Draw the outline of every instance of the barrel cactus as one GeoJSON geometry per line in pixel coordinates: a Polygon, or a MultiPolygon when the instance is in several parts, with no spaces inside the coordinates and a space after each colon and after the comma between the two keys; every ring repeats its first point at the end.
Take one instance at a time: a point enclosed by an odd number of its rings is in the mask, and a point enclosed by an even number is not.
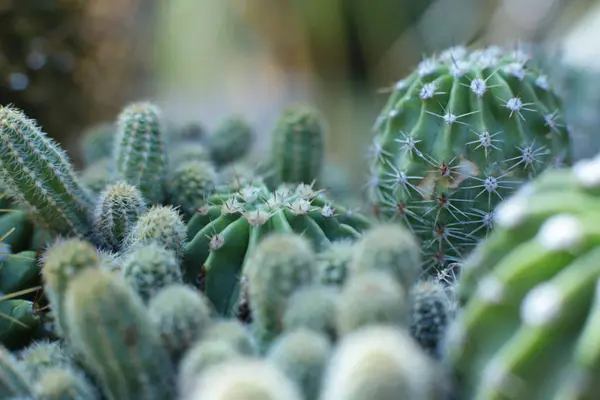
{"type": "Polygon", "coordinates": [[[533,398],[580,399],[597,397],[597,372],[600,365],[600,348],[596,345],[600,314],[600,265],[597,260],[600,255],[600,156],[592,160],[580,161],[571,168],[545,172],[497,208],[495,228],[488,238],[481,243],[465,262],[459,286],[459,297],[463,307],[450,329],[445,348],[445,355],[454,373],[459,398],[533,398]]]}
{"type": "Polygon", "coordinates": [[[326,247],[333,241],[346,238],[353,239],[361,236],[361,232],[370,226],[370,220],[359,214],[354,214],[340,206],[335,205],[320,192],[305,184],[301,184],[293,188],[284,185],[272,193],[263,185],[248,185],[235,192],[217,192],[206,200],[188,224],[188,242],[185,246],[185,255],[182,267],[187,281],[193,281],[204,287],[207,295],[216,307],[218,312],[230,314],[234,310],[240,291],[240,277],[247,259],[262,238],[274,232],[295,232],[305,235],[317,251],[326,247]]]}
{"type": "Polygon", "coordinates": [[[495,207],[499,202],[549,166],[570,164],[571,143],[563,119],[561,102],[543,72],[534,66],[526,53],[521,50],[510,51],[495,47],[471,51],[461,47],[455,47],[422,61],[412,74],[396,83],[388,101],[374,127],[375,135],[370,154],[371,173],[367,186],[374,212],[384,220],[400,219],[419,236],[425,256],[425,268],[433,273],[447,270],[448,265],[463,261],[469,250],[492,229],[495,207]]]}

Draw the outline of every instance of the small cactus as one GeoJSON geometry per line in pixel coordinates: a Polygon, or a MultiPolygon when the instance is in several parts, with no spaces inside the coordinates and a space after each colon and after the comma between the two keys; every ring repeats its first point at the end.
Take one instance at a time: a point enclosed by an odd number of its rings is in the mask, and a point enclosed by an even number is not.
{"type": "Polygon", "coordinates": [[[268,360],[272,362],[292,380],[302,391],[306,399],[317,399],[320,390],[322,377],[329,359],[332,347],[328,339],[324,334],[306,329],[299,329],[282,334],[269,349],[267,356],[268,360]]]}
{"type": "Polygon", "coordinates": [[[93,202],[90,192],[85,189],[76,176],[72,165],[64,151],[37,126],[35,122],[15,108],[0,106],[0,174],[3,184],[10,192],[14,200],[34,210],[36,217],[48,228],[59,234],[86,237],[90,233],[93,202]]]}
{"type": "Polygon", "coordinates": [[[102,159],[111,157],[113,153],[116,130],[115,124],[111,122],[104,122],[89,127],[82,133],[80,143],[79,143],[84,162],[86,166],[92,165],[102,159]]]}
{"type": "Polygon", "coordinates": [[[334,241],[325,249],[317,254],[317,268],[318,280],[321,284],[335,286],[339,286],[343,285],[349,275],[348,268],[354,256],[354,251],[355,243],[348,240],[334,241]]]}
{"type": "Polygon", "coordinates": [[[34,386],[36,399],[43,400],[100,400],[100,395],[96,389],[83,374],[78,371],[68,368],[54,367],[43,372],[40,379],[34,386]]]}
{"type": "Polygon", "coordinates": [[[152,242],[157,243],[174,252],[178,260],[182,260],[187,237],[187,230],[180,214],[173,206],[157,206],[153,206],[140,216],[130,231],[125,241],[124,247],[127,252],[137,248],[152,242]]]}
{"type": "Polygon", "coordinates": [[[251,127],[245,119],[239,116],[233,116],[223,121],[210,136],[210,147],[211,157],[215,165],[222,166],[238,160],[244,157],[249,151],[254,139],[254,133],[251,127]]]}
{"type": "Polygon", "coordinates": [[[252,312],[254,332],[260,348],[264,350],[275,337],[283,331],[283,319],[288,300],[294,291],[311,284],[315,278],[315,255],[310,243],[300,235],[288,233],[279,233],[265,238],[259,244],[250,259],[246,271],[249,282],[249,298],[252,312]]]}
{"type": "Polygon", "coordinates": [[[125,256],[121,262],[121,268],[124,279],[143,301],[147,302],[164,288],[174,284],[181,284],[183,281],[180,266],[173,251],[166,248],[155,242],[151,242],[143,246],[137,247],[125,256]]]}
{"type": "Polygon", "coordinates": [[[207,299],[197,291],[181,284],[172,284],[160,290],[150,301],[148,305],[149,312],[159,331],[165,348],[169,351],[173,360],[178,361],[181,357],[195,342],[201,338],[205,330],[212,322],[212,309],[207,299]]]}
{"type": "Polygon", "coordinates": [[[99,196],[94,216],[94,224],[95,234],[101,244],[109,250],[118,251],[121,249],[123,242],[137,220],[146,210],[146,204],[140,192],[136,187],[121,181],[108,186],[99,196]]]}
{"type": "Polygon", "coordinates": [[[205,199],[214,189],[217,183],[218,176],[216,171],[212,164],[206,161],[194,160],[180,163],[170,175],[169,180],[170,203],[180,208],[185,218],[189,220],[194,214],[204,203],[205,199]]]}
{"type": "Polygon", "coordinates": [[[26,374],[17,359],[4,347],[0,345],[0,398],[10,399],[30,396],[33,397],[33,388],[30,383],[30,379],[26,374]]]}
{"type": "Polygon", "coordinates": [[[37,381],[46,370],[56,367],[72,367],[75,363],[59,342],[52,342],[44,340],[36,342],[24,349],[18,353],[18,358],[22,366],[23,370],[32,381],[37,381]]]}
{"type": "Polygon", "coordinates": [[[322,118],[316,111],[304,106],[294,106],[285,109],[276,124],[271,141],[271,161],[274,171],[274,178],[277,183],[301,184],[300,183],[310,184],[320,177],[324,158],[325,130],[322,118]]]}
{"type": "Polygon", "coordinates": [[[203,340],[207,341],[214,340],[218,340],[225,341],[230,344],[241,354],[249,356],[254,355],[256,352],[255,346],[247,329],[237,319],[224,319],[215,321],[203,331],[203,340]]]}
{"type": "Polygon", "coordinates": [[[107,186],[118,181],[115,174],[112,158],[105,158],[99,160],[88,166],[79,174],[80,182],[95,195],[99,195],[107,186]]]}
{"type": "Polygon", "coordinates": [[[117,275],[100,269],[91,269],[81,273],[71,281],[67,292],[66,301],[67,322],[70,342],[83,355],[82,360],[88,370],[94,373],[102,384],[108,399],[154,399],[158,400],[173,398],[175,389],[175,369],[166,350],[162,344],[159,333],[141,300],[117,275]]]}
{"type": "Polygon", "coordinates": [[[344,286],[340,294],[336,323],[338,335],[342,336],[368,325],[385,324],[404,327],[408,325],[408,313],[407,294],[403,287],[393,279],[391,274],[381,271],[370,271],[351,277],[344,286]]]}
{"type": "Polygon", "coordinates": [[[335,340],[337,336],[336,327],[336,318],[338,310],[338,302],[339,298],[338,293],[334,288],[317,285],[313,285],[296,290],[288,300],[287,307],[283,319],[283,323],[284,331],[291,331],[303,328],[313,330],[327,335],[331,340],[335,340]]]}
{"type": "Polygon", "coordinates": [[[160,109],[152,103],[144,102],[138,102],[129,105],[119,114],[114,154],[117,172],[126,182],[139,188],[143,196],[149,204],[159,204],[165,199],[166,195],[165,183],[166,185],[167,161],[164,134],[164,126],[160,109]]]}

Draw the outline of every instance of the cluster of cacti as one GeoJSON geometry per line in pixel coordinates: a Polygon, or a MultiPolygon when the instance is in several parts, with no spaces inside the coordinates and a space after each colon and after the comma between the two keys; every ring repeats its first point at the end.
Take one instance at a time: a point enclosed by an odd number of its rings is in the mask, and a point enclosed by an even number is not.
{"type": "Polygon", "coordinates": [[[413,73],[396,83],[388,101],[374,127],[375,135],[370,153],[371,173],[368,183],[369,199],[376,213],[385,220],[396,219],[406,224],[419,236],[425,256],[425,268],[435,275],[453,263],[461,262],[478,241],[492,229],[495,206],[523,184],[551,165],[567,164],[571,161],[570,140],[564,123],[561,101],[553,90],[546,75],[534,66],[528,54],[519,50],[506,50],[495,47],[472,51],[462,47],[455,47],[422,61],[413,73]]]}
{"type": "MultiPolygon", "coordinates": [[[[571,161],[571,141],[562,120],[560,101],[541,71],[533,68],[522,52],[504,53],[494,48],[471,52],[455,47],[420,64],[418,70],[397,85],[376,126],[370,199],[380,223],[337,203],[345,200],[315,187],[326,178],[324,152],[325,126],[322,117],[305,106],[286,109],[273,127],[270,152],[260,167],[251,167],[254,130],[242,117],[230,117],[207,136],[199,125],[170,126],[157,106],[146,101],[127,105],[118,118],[110,147],[91,157],[85,171],[75,171],[64,152],[21,112],[9,107],[0,108],[0,185],[11,201],[0,198],[0,287],[0,312],[11,318],[0,319],[0,393],[8,398],[55,399],[304,399],[309,400],[474,399],[594,398],[598,375],[596,341],[600,199],[600,156],[567,168],[547,168],[571,161]],[[36,313],[31,295],[18,293],[39,284],[40,267],[46,312],[36,313]],[[17,323],[30,321],[37,329],[23,328],[17,323]],[[41,258],[32,249],[47,246],[41,258]],[[47,231],[55,235],[50,241],[42,237],[47,231]],[[437,270],[431,277],[431,259],[437,270]]],[[[95,134],[88,133],[83,143],[92,144],[95,134]]]]}

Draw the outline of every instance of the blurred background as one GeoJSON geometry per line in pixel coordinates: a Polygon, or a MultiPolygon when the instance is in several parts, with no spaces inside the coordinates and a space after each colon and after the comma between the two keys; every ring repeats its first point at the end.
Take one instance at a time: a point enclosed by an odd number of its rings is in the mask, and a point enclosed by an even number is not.
{"type": "Polygon", "coordinates": [[[320,108],[330,124],[327,148],[331,166],[342,166],[357,188],[362,183],[365,150],[371,138],[371,128],[387,97],[386,88],[409,73],[424,56],[456,44],[475,46],[535,43],[565,98],[567,113],[576,134],[575,157],[584,157],[600,151],[597,129],[600,121],[600,1],[589,0],[179,0],[0,0],[0,103],[19,106],[42,125],[45,131],[63,144],[77,164],[82,160],[78,145],[79,135],[91,126],[113,120],[126,102],[150,98],[161,106],[169,119],[180,123],[196,121],[210,129],[231,113],[245,115],[259,133],[255,151],[265,150],[275,118],[286,105],[305,101],[320,108]]]}

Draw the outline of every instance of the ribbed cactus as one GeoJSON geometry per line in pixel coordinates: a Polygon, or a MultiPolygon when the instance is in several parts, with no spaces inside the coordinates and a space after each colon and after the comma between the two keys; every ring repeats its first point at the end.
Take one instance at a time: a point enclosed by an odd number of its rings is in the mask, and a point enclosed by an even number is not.
{"type": "Polygon", "coordinates": [[[112,157],[101,159],[87,166],[80,174],[80,182],[93,193],[97,195],[101,193],[109,184],[117,182],[119,180],[116,176],[116,174],[112,157]]]}
{"type": "Polygon", "coordinates": [[[204,330],[202,338],[207,341],[216,340],[225,341],[233,346],[239,353],[250,356],[255,354],[256,350],[252,338],[245,326],[235,319],[214,320],[213,323],[204,330]]]}
{"type": "Polygon", "coordinates": [[[54,367],[44,372],[34,387],[36,399],[43,400],[98,400],[101,398],[99,393],[96,389],[83,374],[76,370],[69,368],[54,367]]]}
{"type": "Polygon", "coordinates": [[[98,269],[100,264],[100,260],[97,252],[93,245],[88,242],[78,239],[60,239],[53,244],[44,254],[42,260],[42,275],[45,293],[48,298],[55,320],[55,328],[59,334],[66,336],[68,328],[66,324],[65,298],[68,287],[73,277],[88,269],[98,269]]]}
{"type": "Polygon", "coordinates": [[[79,145],[86,167],[92,165],[102,159],[111,157],[113,152],[116,130],[115,124],[111,122],[104,122],[89,127],[82,133],[79,145]]]}
{"type": "Polygon", "coordinates": [[[432,274],[462,260],[481,237],[485,236],[492,227],[495,206],[522,184],[549,166],[570,162],[570,140],[566,130],[560,102],[544,73],[536,68],[527,54],[520,50],[509,51],[494,47],[471,51],[461,47],[455,47],[422,61],[414,72],[396,84],[375,126],[375,135],[370,158],[372,174],[368,183],[370,200],[376,212],[384,219],[395,219],[402,221],[418,235],[422,243],[426,265],[432,274]]]}
{"type": "Polygon", "coordinates": [[[284,110],[277,122],[271,138],[271,161],[274,172],[274,178],[277,183],[310,184],[320,177],[324,158],[325,132],[324,122],[318,112],[305,106],[293,106],[284,110]]]}
{"type": "Polygon", "coordinates": [[[116,275],[100,269],[91,269],[81,273],[70,282],[66,298],[67,323],[69,328],[69,340],[78,351],[82,353],[82,362],[99,380],[104,388],[107,399],[115,400],[119,399],[170,399],[174,397],[175,387],[175,369],[161,341],[160,335],[140,298],[116,275]]]}
{"type": "Polygon", "coordinates": [[[117,132],[115,139],[114,157],[117,171],[122,179],[128,183],[137,187],[149,204],[159,204],[166,198],[166,188],[165,190],[167,167],[167,161],[164,134],[164,124],[162,117],[161,110],[153,104],[148,102],[137,102],[127,106],[118,117],[117,132]]]}
{"type": "Polygon", "coordinates": [[[121,261],[121,268],[124,279],[130,286],[140,297],[144,302],[148,302],[152,297],[156,295],[163,289],[173,284],[182,284],[182,275],[180,266],[174,252],[155,242],[151,242],[145,245],[137,247],[125,255],[121,261]]]}
{"type": "Polygon", "coordinates": [[[37,283],[39,276],[39,266],[37,262],[35,251],[24,251],[19,253],[6,255],[5,261],[0,258],[0,293],[8,294],[27,289],[37,283]]]}
{"type": "Polygon", "coordinates": [[[0,299],[0,344],[12,350],[27,345],[41,324],[40,314],[36,310],[34,302],[30,300],[18,298],[11,298],[7,296],[4,298],[0,299]]]}
{"type": "Polygon", "coordinates": [[[141,215],[146,211],[147,207],[145,201],[137,188],[123,181],[120,181],[108,186],[101,192],[97,202],[94,217],[94,228],[97,241],[110,251],[119,251],[121,248],[125,239],[141,215]]]}
{"type": "Polygon", "coordinates": [[[62,235],[74,235],[85,237],[90,233],[93,208],[93,201],[90,193],[81,185],[65,152],[37,126],[36,122],[30,119],[20,110],[10,107],[0,106],[0,176],[2,183],[14,200],[33,209],[35,214],[46,227],[62,235]]]}
{"type": "Polygon", "coordinates": [[[299,329],[282,334],[269,349],[267,355],[267,359],[271,361],[293,381],[302,390],[305,399],[317,399],[321,388],[322,381],[322,377],[329,359],[332,347],[327,337],[323,333],[312,331],[308,329],[299,329]]]}
{"type": "Polygon", "coordinates": [[[333,241],[345,238],[352,239],[360,237],[360,233],[370,227],[370,221],[359,214],[352,214],[342,207],[335,205],[321,194],[308,185],[300,184],[293,190],[285,186],[274,192],[270,192],[263,186],[245,186],[237,192],[217,193],[209,198],[189,222],[188,226],[199,226],[200,230],[192,231],[186,247],[183,268],[187,281],[197,281],[204,278],[204,287],[207,295],[221,314],[233,314],[239,295],[240,276],[247,257],[252,254],[258,242],[268,234],[278,232],[296,232],[306,237],[318,252],[326,247],[333,241]]]}
{"type": "Polygon", "coordinates": [[[157,327],[162,339],[164,347],[169,351],[173,360],[178,361],[193,344],[202,337],[204,331],[212,322],[212,311],[210,303],[200,293],[189,287],[181,284],[172,284],[162,289],[150,300],[148,307],[150,315],[157,327]]]}
{"type": "Polygon", "coordinates": [[[211,135],[209,139],[211,159],[216,165],[221,166],[234,162],[244,157],[249,151],[253,143],[254,137],[254,133],[252,128],[244,118],[240,116],[232,116],[221,122],[220,124],[211,135]]]}
{"type": "Polygon", "coordinates": [[[283,325],[284,331],[291,331],[303,328],[309,329],[326,334],[331,340],[335,340],[337,336],[336,320],[338,311],[339,296],[336,289],[318,284],[301,288],[295,291],[289,299],[283,319],[283,325]]]}
{"type": "Polygon", "coordinates": [[[0,346],[0,398],[8,399],[33,397],[33,388],[28,377],[19,362],[5,347],[0,346]]]}
{"type": "Polygon", "coordinates": [[[45,340],[35,342],[18,353],[18,357],[23,370],[32,381],[37,381],[44,372],[49,369],[58,367],[63,368],[69,368],[74,366],[74,361],[59,342],[52,342],[45,340]]]}
{"type": "Polygon", "coordinates": [[[130,231],[124,243],[124,250],[128,252],[152,242],[157,243],[174,252],[178,260],[182,260],[187,237],[187,229],[178,210],[171,206],[158,206],[156,205],[151,207],[143,214],[138,219],[130,231]]]}
{"type": "Polygon", "coordinates": [[[600,310],[600,265],[598,261],[600,254],[600,156],[590,160],[581,161],[569,169],[547,171],[500,205],[496,212],[496,226],[493,232],[466,260],[459,283],[459,298],[464,305],[448,332],[446,358],[453,369],[459,398],[536,398],[585,399],[598,397],[596,378],[600,365],[600,349],[597,344],[597,333],[600,310]]]}
{"type": "Polygon", "coordinates": [[[291,233],[278,233],[267,237],[260,242],[250,258],[245,272],[249,281],[249,297],[253,318],[253,330],[260,349],[264,351],[277,335],[283,331],[283,319],[288,299],[294,291],[313,283],[315,279],[315,257],[314,252],[308,240],[299,235],[291,233]]]}
{"type": "Polygon", "coordinates": [[[209,196],[213,191],[218,182],[218,176],[216,170],[210,162],[199,160],[190,160],[179,164],[177,168],[170,174],[168,186],[170,195],[170,203],[175,206],[178,206],[188,221],[198,209],[204,204],[205,198],[209,196]]]}
{"type": "Polygon", "coordinates": [[[454,308],[451,300],[442,285],[430,280],[419,282],[412,288],[409,297],[410,309],[409,313],[410,317],[410,332],[414,339],[430,354],[438,356],[440,352],[440,345],[445,336],[448,327],[453,317],[454,308]]]}
{"type": "Polygon", "coordinates": [[[282,399],[291,400],[301,400],[303,397],[298,386],[280,370],[268,361],[259,359],[242,359],[232,360],[210,367],[200,375],[189,400],[232,400],[237,399],[268,400],[282,399]]]}
{"type": "Polygon", "coordinates": [[[346,335],[365,326],[372,325],[384,324],[404,327],[408,325],[408,309],[407,294],[404,288],[396,281],[390,273],[376,270],[353,276],[347,281],[340,295],[338,311],[336,321],[338,335],[346,335]]]}
{"type": "Polygon", "coordinates": [[[354,248],[356,245],[353,241],[347,240],[333,241],[330,246],[317,254],[317,267],[318,281],[322,284],[326,285],[339,286],[343,285],[349,275],[348,268],[354,255],[354,248]]]}
{"type": "Polygon", "coordinates": [[[444,398],[445,383],[438,369],[406,331],[394,327],[370,326],[357,331],[344,337],[336,347],[323,378],[324,386],[319,400],[386,400],[391,399],[436,400],[444,398]]]}

